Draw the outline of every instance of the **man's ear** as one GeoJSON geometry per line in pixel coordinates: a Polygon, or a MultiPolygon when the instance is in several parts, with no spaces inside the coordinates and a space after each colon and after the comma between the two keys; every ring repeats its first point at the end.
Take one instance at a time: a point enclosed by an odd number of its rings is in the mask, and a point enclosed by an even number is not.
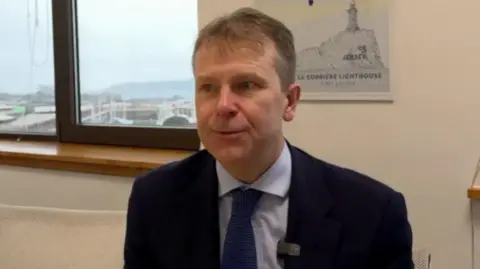
{"type": "Polygon", "coordinates": [[[294,84],[289,85],[289,86],[285,93],[286,95],[286,101],[287,99],[286,105],[284,111],[283,119],[288,122],[293,120],[296,111],[296,107],[299,101],[301,93],[301,88],[299,84],[294,83],[294,84]]]}

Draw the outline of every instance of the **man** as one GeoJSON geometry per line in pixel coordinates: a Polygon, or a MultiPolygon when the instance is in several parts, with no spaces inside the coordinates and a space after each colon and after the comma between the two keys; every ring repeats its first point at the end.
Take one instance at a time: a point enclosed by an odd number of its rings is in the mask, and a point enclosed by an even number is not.
{"type": "Polygon", "coordinates": [[[268,268],[305,269],[412,269],[412,236],[403,195],[362,174],[318,160],[287,142],[282,134],[282,122],[293,120],[300,95],[300,86],[295,83],[296,58],[292,34],[282,23],[252,8],[243,8],[209,23],[199,33],[193,55],[193,68],[196,81],[195,95],[198,133],[206,149],[183,160],[165,165],[137,178],[134,184],[129,202],[125,248],[125,269],[241,268],[246,269],[268,268]]]}

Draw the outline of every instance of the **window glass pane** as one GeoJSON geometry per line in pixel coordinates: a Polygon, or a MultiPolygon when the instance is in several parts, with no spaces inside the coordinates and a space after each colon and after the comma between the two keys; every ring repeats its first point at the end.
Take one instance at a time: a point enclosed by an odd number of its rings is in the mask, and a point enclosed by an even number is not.
{"type": "Polygon", "coordinates": [[[17,133],[55,133],[56,126],[55,115],[53,52],[51,0],[28,0],[24,1],[12,0],[0,0],[0,19],[1,23],[0,30],[0,133],[6,133],[10,132],[17,133]]]}
{"type": "Polygon", "coordinates": [[[195,127],[195,114],[193,101],[194,91],[194,82],[191,67],[191,55],[197,31],[197,0],[177,1],[163,0],[77,0],[77,21],[80,98],[82,112],[80,118],[81,124],[136,127],[160,127],[164,126],[185,127],[195,127]]]}

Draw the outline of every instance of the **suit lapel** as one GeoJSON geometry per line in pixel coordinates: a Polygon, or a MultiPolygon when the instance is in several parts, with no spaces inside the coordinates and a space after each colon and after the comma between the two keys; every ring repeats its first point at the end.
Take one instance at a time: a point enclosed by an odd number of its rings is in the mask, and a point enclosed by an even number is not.
{"type": "Polygon", "coordinates": [[[203,170],[199,175],[192,190],[190,204],[188,220],[188,231],[190,234],[189,246],[188,247],[190,255],[186,255],[184,259],[188,259],[189,268],[208,268],[215,269],[219,268],[220,256],[219,239],[218,192],[218,182],[215,169],[215,163],[213,157],[207,153],[206,161],[203,165],[203,170]]]}
{"type": "Polygon", "coordinates": [[[339,242],[339,238],[341,227],[340,223],[332,219],[328,218],[329,211],[333,209],[334,204],[323,179],[323,167],[314,159],[305,153],[296,148],[289,145],[292,158],[292,177],[289,195],[289,204],[286,236],[285,243],[294,243],[300,246],[300,256],[288,256],[284,261],[285,265],[285,269],[303,269],[316,268],[329,269],[334,268],[334,255],[338,252],[339,242]]]}

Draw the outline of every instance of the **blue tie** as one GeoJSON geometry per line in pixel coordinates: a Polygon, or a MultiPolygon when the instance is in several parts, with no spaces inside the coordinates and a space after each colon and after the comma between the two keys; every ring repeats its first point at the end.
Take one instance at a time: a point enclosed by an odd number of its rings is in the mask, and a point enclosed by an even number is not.
{"type": "Polygon", "coordinates": [[[252,215],[261,196],[262,192],[252,189],[243,190],[237,189],[232,192],[233,196],[232,211],[224,243],[223,254],[221,264],[221,269],[257,269],[257,260],[253,228],[251,222],[252,215]]]}

